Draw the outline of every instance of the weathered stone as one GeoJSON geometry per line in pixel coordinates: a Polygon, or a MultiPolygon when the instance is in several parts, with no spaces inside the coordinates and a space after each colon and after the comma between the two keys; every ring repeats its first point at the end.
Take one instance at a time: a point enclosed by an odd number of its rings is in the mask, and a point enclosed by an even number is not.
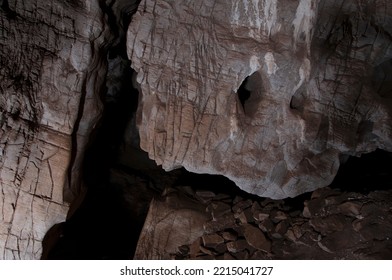
{"type": "Polygon", "coordinates": [[[251,200],[249,199],[245,200],[242,200],[235,204],[232,208],[232,210],[234,213],[243,211],[248,208],[252,206],[253,204],[251,200]]]}
{"type": "Polygon", "coordinates": [[[263,211],[268,211],[272,209],[273,208],[279,208],[280,205],[284,203],[284,201],[282,200],[277,200],[269,198],[265,198],[260,202],[261,208],[262,206],[263,211]]]}
{"type": "Polygon", "coordinates": [[[195,238],[195,242],[194,240],[189,247],[189,253],[190,257],[194,259],[195,258],[199,255],[201,243],[202,242],[200,237],[196,239],[195,238]]]}
{"type": "Polygon", "coordinates": [[[185,245],[181,245],[178,249],[178,251],[181,255],[185,256],[189,254],[188,253],[190,252],[190,250],[189,246],[185,245]]]}
{"type": "Polygon", "coordinates": [[[245,213],[243,211],[241,212],[236,212],[234,215],[234,217],[238,220],[239,220],[240,225],[241,224],[245,224],[248,223],[245,213]]]}
{"type": "Polygon", "coordinates": [[[386,221],[382,219],[378,219],[374,217],[370,217],[372,218],[365,218],[357,222],[355,227],[354,228],[355,231],[359,233],[362,239],[367,241],[376,240],[387,240],[391,239],[392,233],[392,225],[391,221],[386,221]]]}
{"type": "Polygon", "coordinates": [[[258,202],[256,201],[254,201],[251,208],[251,211],[254,213],[258,211],[261,211],[262,209],[262,208],[258,202]]]}
{"type": "MultiPolygon", "coordinates": [[[[203,235],[204,231],[203,227],[205,223],[209,218],[200,202],[195,199],[193,200],[178,191],[172,190],[166,192],[165,200],[162,201],[152,200],[149,211],[138,242],[134,258],[137,259],[168,259],[171,254],[176,254],[178,247],[185,244],[190,244],[203,235]]],[[[191,248],[192,255],[197,250],[191,248]]]]}
{"type": "Polygon", "coordinates": [[[293,242],[296,242],[297,239],[292,229],[290,229],[286,232],[285,237],[293,242]]]}
{"type": "Polygon", "coordinates": [[[200,246],[200,251],[205,254],[208,255],[212,256],[214,255],[213,251],[203,246],[200,246]]]}
{"type": "Polygon", "coordinates": [[[274,211],[270,213],[270,218],[274,223],[278,223],[283,220],[286,220],[287,219],[287,215],[284,212],[280,211],[274,211]]]}
{"type": "MultiPolygon", "coordinates": [[[[270,219],[265,219],[259,226],[270,225],[269,229],[263,232],[251,224],[233,225],[223,231],[218,230],[209,234],[203,233],[206,247],[201,237],[185,245],[189,248],[189,255],[178,254],[177,257],[196,259],[223,259],[227,258],[244,259],[349,259],[389,259],[392,255],[392,241],[391,237],[392,225],[390,217],[386,214],[391,208],[391,204],[380,197],[372,199],[365,197],[347,201],[352,195],[347,196],[347,193],[342,192],[333,194],[337,201],[344,201],[367,205],[366,216],[359,215],[355,217],[349,216],[339,211],[339,207],[333,210],[330,205],[325,205],[317,210],[314,216],[309,219],[300,216],[290,217],[283,209],[288,209],[285,202],[278,204],[268,203],[273,206],[270,213],[281,211],[287,214],[287,218],[274,225],[270,219]],[[207,239],[213,240],[209,244],[207,239]],[[217,246],[215,241],[221,242],[217,246]]],[[[311,201],[325,201],[325,196],[320,196],[311,201]]],[[[165,200],[178,205],[186,205],[186,202],[180,203],[173,200],[165,200]]],[[[202,206],[197,210],[205,213],[202,206]]],[[[187,228],[178,228],[183,232],[187,228]]],[[[166,256],[162,252],[160,256],[166,256]]],[[[195,210],[193,206],[187,205],[195,210]]],[[[171,191],[171,195],[176,193],[171,191]]]]}
{"type": "Polygon", "coordinates": [[[223,258],[225,259],[223,260],[235,260],[235,258],[229,253],[225,253],[223,258]]]}
{"type": "Polygon", "coordinates": [[[199,199],[204,203],[210,202],[216,195],[214,192],[210,191],[196,191],[196,194],[199,199]]]}
{"type": "Polygon", "coordinates": [[[321,234],[325,235],[338,231],[342,231],[345,226],[347,223],[344,216],[332,215],[332,216],[323,217],[323,218],[319,217],[315,217],[311,219],[310,219],[309,223],[316,231],[321,233],[321,234]]]}
{"type": "Polygon", "coordinates": [[[222,236],[225,240],[230,241],[234,241],[236,240],[238,236],[237,232],[236,232],[232,230],[228,231],[224,231],[222,234],[222,236]]]}
{"type": "Polygon", "coordinates": [[[235,241],[234,241],[226,243],[227,249],[230,253],[236,253],[240,252],[244,250],[249,246],[247,241],[245,240],[237,240],[235,241]]]}
{"type": "Polygon", "coordinates": [[[246,225],[244,228],[244,236],[249,245],[259,250],[262,250],[266,252],[270,252],[271,248],[271,243],[265,236],[261,230],[256,227],[250,225],[246,225]]]}
{"type": "Polygon", "coordinates": [[[268,232],[272,232],[274,230],[274,226],[270,219],[266,219],[259,222],[258,226],[262,231],[266,233],[268,232]]]}
{"type": "MultiPolygon", "coordinates": [[[[288,224],[286,220],[284,220],[280,222],[275,226],[275,234],[277,234],[279,235],[278,238],[282,238],[286,233],[288,228],[288,224]]],[[[276,238],[278,236],[276,235],[272,235],[276,238]]]]}
{"type": "Polygon", "coordinates": [[[205,247],[214,248],[218,245],[224,242],[224,239],[220,236],[217,234],[210,234],[208,235],[203,235],[202,238],[203,244],[205,247]]]}
{"type": "Polygon", "coordinates": [[[215,247],[214,246],[214,250],[213,248],[214,252],[219,255],[225,253],[227,251],[227,247],[225,243],[221,243],[215,247]]]}
{"type": "Polygon", "coordinates": [[[200,3],[181,0],[174,5],[171,0],[143,0],[128,30],[127,51],[133,67],[138,74],[136,79],[141,91],[138,113],[138,123],[141,147],[167,171],[182,166],[193,172],[225,175],[245,191],[266,197],[279,198],[292,197],[330,184],[339,169],[341,155],[359,155],[379,148],[392,151],[391,112],[389,72],[392,58],[391,39],[388,33],[392,28],[390,3],[379,0],[358,4],[356,0],[343,1],[244,1],[204,1],[200,3]]]}
{"type": "Polygon", "coordinates": [[[65,220],[69,204],[80,192],[81,186],[80,173],[83,154],[91,131],[94,126],[101,111],[100,107],[99,92],[104,80],[100,79],[106,72],[106,66],[99,54],[102,43],[110,38],[103,17],[103,13],[97,1],[55,1],[2,1],[0,11],[0,110],[0,175],[1,179],[0,190],[1,211],[3,215],[0,224],[0,259],[40,259],[42,250],[41,242],[50,227],[65,220]]]}
{"type": "Polygon", "coordinates": [[[303,233],[300,226],[296,225],[295,224],[292,228],[295,238],[298,239],[302,236],[303,233]]]}
{"type": "Polygon", "coordinates": [[[304,203],[304,208],[302,214],[305,218],[311,218],[312,214],[309,209],[308,204],[307,206],[307,202],[304,203]]]}
{"type": "Polygon", "coordinates": [[[316,215],[320,215],[323,213],[322,208],[323,210],[326,204],[324,199],[313,199],[313,200],[305,201],[304,204],[303,216],[307,218],[310,218],[316,215]]]}
{"type": "Polygon", "coordinates": [[[338,208],[341,213],[345,215],[355,217],[361,214],[360,213],[360,212],[362,205],[358,203],[352,202],[346,202],[344,203],[339,205],[338,208]]]}
{"type": "Polygon", "coordinates": [[[234,257],[238,260],[248,260],[249,258],[249,252],[247,250],[243,250],[243,251],[238,252],[234,254],[234,257]]]}
{"type": "Polygon", "coordinates": [[[254,220],[258,221],[260,222],[265,220],[269,218],[269,214],[267,213],[265,213],[261,211],[256,210],[258,211],[253,212],[253,216],[254,220]]]}
{"type": "Polygon", "coordinates": [[[234,217],[239,220],[241,224],[243,224],[250,223],[254,221],[253,216],[253,214],[250,208],[248,208],[243,211],[237,212],[234,215],[234,217]]]}
{"type": "Polygon", "coordinates": [[[349,250],[355,246],[360,244],[361,240],[361,238],[359,234],[354,231],[351,227],[346,227],[341,230],[342,231],[337,231],[329,234],[324,237],[321,241],[322,244],[326,247],[332,252],[336,252],[340,251],[349,250]]]}
{"type": "Polygon", "coordinates": [[[268,255],[265,252],[261,251],[256,251],[251,255],[250,255],[249,259],[256,260],[264,260],[269,259],[268,255]]]}
{"type": "Polygon", "coordinates": [[[224,230],[230,228],[231,228],[236,225],[234,216],[230,213],[231,214],[227,214],[220,217],[216,220],[209,221],[204,224],[204,228],[206,233],[213,233],[224,230]]]}
{"type": "Polygon", "coordinates": [[[231,206],[223,202],[218,201],[214,201],[207,206],[206,210],[211,213],[213,220],[216,221],[221,217],[230,213],[231,213],[231,206]]]}

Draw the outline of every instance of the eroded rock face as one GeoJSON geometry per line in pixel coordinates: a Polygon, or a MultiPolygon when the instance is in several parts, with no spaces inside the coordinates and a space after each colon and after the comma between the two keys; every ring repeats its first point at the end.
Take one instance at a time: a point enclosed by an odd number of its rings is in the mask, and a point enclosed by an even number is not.
{"type": "Polygon", "coordinates": [[[196,1],[143,0],[129,28],[127,47],[132,66],[138,72],[137,81],[142,91],[138,111],[138,122],[142,149],[148,151],[150,157],[167,170],[183,166],[192,172],[222,174],[235,181],[238,186],[251,193],[272,198],[290,197],[330,184],[340,165],[339,155],[359,155],[379,148],[392,151],[391,86],[392,55],[391,38],[388,30],[392,29],[392,5],[385,1],[312,1],[308,0],[290,1],[223,1],[196,1]]]}
{"type": "Polygon", "coordinates": [[[106,72],[97,53],[105,35],[101,9],[96,1],[12,1],[2,0],[0,12],[0,111],[0,140],[0,211],[0,259],[39,259],[41,255],[41,242],[47,230],[54,224],[65,220],[68,204],[73,198],[73,193],[79,189],[80,155],[84,149],[89,134],[100,112],[96,91],[100,88],[100,76],[106,72]],[[74,170],[67,170],[70,164],[74,170]],[[67,203],[63,193],[67,196],[67,203]]]}
{"type": "Polygon", "coordinates": [[[186,197],[186,193],[181,193],[173,189],[174,190],[166,190],[165,198],[161,201],[154,198],[150,205],[149,213],[143,227],[138,243],[134,258],[137,259],[168,259],[177,252],[179,246],[190,243],[199,237],[204,232],[203,227],[204,223],[208,220],[208,216],[204,210],[203,204],[195,200],[186,197]]]}

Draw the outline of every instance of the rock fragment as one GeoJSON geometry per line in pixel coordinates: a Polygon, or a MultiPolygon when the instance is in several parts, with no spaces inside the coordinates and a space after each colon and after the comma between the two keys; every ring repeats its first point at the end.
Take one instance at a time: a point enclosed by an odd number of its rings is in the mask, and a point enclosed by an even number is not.
{"type": "Polygon", "coordinates": [[[251,225],[248,225],[244,226],[244,236],[249,245],[250,245],[256,249],[258,249],[266,252],[270,252],[271,248],[271,242],[268,240],[260,229],[251,225]]]}

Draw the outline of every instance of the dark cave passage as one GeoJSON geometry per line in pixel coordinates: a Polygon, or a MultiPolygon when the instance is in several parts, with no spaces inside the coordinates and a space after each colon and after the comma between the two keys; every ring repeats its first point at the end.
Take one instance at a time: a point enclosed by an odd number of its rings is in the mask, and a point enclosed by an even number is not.
{"type": "MultiPolygon", "coordinates": [[[[119,36],[107,50],[108,72],[105,93],[101,98],[104,105],[104,110],[99,127],[91,137],[90,144],[86,152],[83,167],[83,181],[87,188],[87,192],[82,203],[64,223],[54,226],[47,234],[47,242],[43,242],[44,250],[43,259],[132,259],[135,251],[140,232],[143,226],[151,198],[158,198],[165,187],[178,186],[190,186],[195,189],[202,189],[228,194],[233,197],[237,196],[257,198],[240,190],[235,184],[225,177],[217,175],[194,174],[182,169],[166,172],[149,159],[147,154],[139,148],[138,136],[134,117],[138,102],[138,92],[129,81],[134,74],[126,55],[125,42],[125,29],[113,32],[119,36]],[[57,240],[50,240],[50,235],[57,235],[57,240]]],[[[336,178],[331,186],[343,191],[368,192],[372,190],[392,189],[392,154],[378,150],[359,158],[351,157],[342,165],[336,178]]],[[[261,78],[257,72],[245,79],[237,94],[246,115],[252,116],[262,96],[255,88],[262,88],[261,78]]],[[[110,7],[104,6],[111,29],[126,28],[139,1],[133,1],[133,9],[128,9],[118,25],[110,7]]],[[[305,200],[309,199],[311,194],[307,193],[297,197],[284,200],[293,209],[302,211],[305,200]]]]}
{"type": "Polygon", "coordinates": [[[377,149],[376,151],[357,157],[350,156],[341,166],[334,180],[331,185],[331,187],[340,189],[343,191],[348,191],[357,192],[365,194],[375,190],[388,190],[392,189],[392,153],[377,149]]]}

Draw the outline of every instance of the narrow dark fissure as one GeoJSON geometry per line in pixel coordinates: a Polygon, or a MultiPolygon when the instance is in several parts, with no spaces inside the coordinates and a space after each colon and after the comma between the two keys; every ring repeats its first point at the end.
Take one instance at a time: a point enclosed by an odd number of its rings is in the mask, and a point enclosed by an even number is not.
{"type": "Polygon", "coordinates": [[[138,92],[131,83],[127,83],[134,74],[126,54],[125,36],[127,27],[140,1],[136,0],[125,4],[117,3],[116,11],[113,11],[114,0],[108,6],[104,1],[100,1],[100,6],[106,18],[107,24],[113,38],[101,53],[107,57],[107,72],[105,84],[101,98],[104,108],[99,125],[90,137],[90,143],[86,149],[83,167],[83,183],[86,187],[87,191],[81,204],[73,212],[64,223],[56,225],[49,230],[43,242],[43,259],[128,259],[132,257],[148,206],[154,192],[142,192],[151,184],[144,172],[139,172],[128,166],[123,166],[118,155],[123,152],[124,138],[126,131],[132,123],[137,106],[138,98],[138,92]],[[129,197],[133,193],[138,193],[138,198],[129,197]]]}
{"type": "Polygon", "coordinates": [[[249,77],[249,76],[245,78],[245,79],[242,83],[237,91],[238,97],[244,111],[245,113],[245,102],[249,99],[251,94],[250,90],[246,87],[249,77]]]}

